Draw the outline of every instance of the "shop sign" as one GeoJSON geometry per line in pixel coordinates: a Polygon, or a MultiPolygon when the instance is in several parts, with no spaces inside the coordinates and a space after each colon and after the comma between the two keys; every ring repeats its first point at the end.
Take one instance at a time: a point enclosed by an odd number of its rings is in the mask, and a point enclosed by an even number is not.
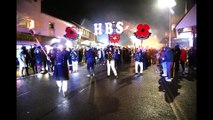
{"type": "Polygon", "coordinates": [[[123,22],[121,21],[117,21],[119,22],[114,23],[116,22],[108,22],[104,23],[104,26],[102,26],[102,23],[95,23],[94,26],[94,31],[95,35],[109,34],[113,34],[111,33],[116,32],[117,34],[121,34],[122,33],[124,29],[123,28],[123,22]],[[114,30],[115,27],[115,32],[114,30]]]}

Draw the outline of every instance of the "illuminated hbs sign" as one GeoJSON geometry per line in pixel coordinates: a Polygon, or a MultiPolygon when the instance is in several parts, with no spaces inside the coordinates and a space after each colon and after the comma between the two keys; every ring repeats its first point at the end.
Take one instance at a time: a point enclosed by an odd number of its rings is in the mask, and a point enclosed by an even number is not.
{"type": "Polygon", "coordinates": [[[106,21],[105,26],[104,34],[102,29],[103,29],[102,23],[95,23],[94,26],[94,31],[95,35],[110,34],[114,33],[121,34],[122,33],[124,29],[123,28],[123,22],[119,21],[118,22],[114,23],[116,22],[107,22],[106,21]]]}

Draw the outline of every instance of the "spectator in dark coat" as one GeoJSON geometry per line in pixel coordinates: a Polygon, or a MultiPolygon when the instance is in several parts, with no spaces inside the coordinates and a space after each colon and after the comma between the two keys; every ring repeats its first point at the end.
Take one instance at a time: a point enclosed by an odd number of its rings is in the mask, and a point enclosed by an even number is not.
{"type": "MultiPolygon", "coordinates": [[[[177,74],[178,74],[179,70],[180,59],[180,55],[181,51],[180,50],[179,45],[176,45],[174,48],[174,64],[175,74],[177,74]]],[[[176,76],[177,75],[175,75],[175,76],[176,76]]]]}
{"type": "Polygon", "coordinates": [[[166,81],[171,82],[172,80],[172,69],[174,57],[174,55],[171,49],[169,48],[167,48],[166,51],[166,59],[167,73],[166,81]]]}

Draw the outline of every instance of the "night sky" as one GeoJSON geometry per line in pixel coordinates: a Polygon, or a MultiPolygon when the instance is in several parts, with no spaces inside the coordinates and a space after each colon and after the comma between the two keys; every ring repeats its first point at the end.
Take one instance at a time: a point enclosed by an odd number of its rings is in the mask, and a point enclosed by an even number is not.
{"type": "MultiPolygon", "coordinates": [[[[163,36],[168,29],[168,9],[159,9],[157,6],[157,0],[74,0],[76,1],[70,0],[43,0],[42,3],[42,12],[47,13],[51,15],[67,21],[73,21],[79,24],[81,24],[85,19],[93,23],[102,22],[100,23],[116,21],[121,20],[119,21],[124,20],[134,24],[145,23],[149,24],[153,30],[157,34],[161,36],[163,36]]],[[[175,15],[180,15],[184,13],[184,1],[186,0],[176,0],[177,5],[173,8],[175,12],[175,15]]],[[[190,9],[195,2],[195,0],[187,0],[187,5],[190,9]]]]}

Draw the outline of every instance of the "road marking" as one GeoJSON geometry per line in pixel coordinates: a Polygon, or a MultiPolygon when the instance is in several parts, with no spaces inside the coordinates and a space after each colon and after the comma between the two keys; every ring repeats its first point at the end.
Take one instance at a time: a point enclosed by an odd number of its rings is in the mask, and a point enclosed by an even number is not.
{"type": "Polygon", "coordinates": [[[83,92],[85,89],[83,89],[79,91],[79,93],[83,92]]]}
{"type": "Polygon", "coordinates": [[[23,93],[17,96],[18,97],[22,96],[31,92],[32,91],[28,91],[28,92],[23,93]]]}

